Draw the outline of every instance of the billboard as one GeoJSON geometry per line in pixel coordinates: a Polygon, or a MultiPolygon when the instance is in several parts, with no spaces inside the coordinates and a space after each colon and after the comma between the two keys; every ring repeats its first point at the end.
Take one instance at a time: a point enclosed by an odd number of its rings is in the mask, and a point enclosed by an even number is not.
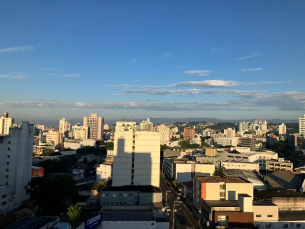
{"type": "Polygon", "coordinates": [[[102,213],[99,213],[95,215],[91,217],[90,217],[87,219],[86,220],[85,228],[87,229],[91,229],[96,227],[100,225],[101,225],[102,219],[102,213]]]}
{"type": "Polygon", "coordinates": [[[44,168],[40,167],[34,167],[33,165],[32,170],[32,178],[37,177],[43,177],[44,175],[44,168]]]}

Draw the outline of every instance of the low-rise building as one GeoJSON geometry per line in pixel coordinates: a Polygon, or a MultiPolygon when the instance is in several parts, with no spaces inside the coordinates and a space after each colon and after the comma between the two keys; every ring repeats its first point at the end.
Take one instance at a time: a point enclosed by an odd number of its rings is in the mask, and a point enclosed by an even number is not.
{"type": "Polygon", "coordinates": [[[293,171],[293,163],[288,160],[284,160],[284,158],[278,158],[278,160],[272,160],[266,161],[266,170],[269,171],[281,170],[288,171],[293,171]]]}
{"type": "Polygon", "coordinates": [[[234,161],[227,161],[229,160],[221,162],[221,166],[225,168],[226,169],[232,169],[249,170],[254,170],[259,171],[259,163],[253,162],[234,161]]]}

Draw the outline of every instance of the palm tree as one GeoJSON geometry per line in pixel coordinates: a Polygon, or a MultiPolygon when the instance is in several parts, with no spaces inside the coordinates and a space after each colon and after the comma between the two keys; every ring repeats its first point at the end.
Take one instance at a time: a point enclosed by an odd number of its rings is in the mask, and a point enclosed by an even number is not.
{"type": "Polygon", "coordinates": [[[68,207],[68,210],[67,215],[69,216],[71,229],[75,229],[81,224],[81,220],[82,208],[76,204],[75,205],[75,206],[72,205],[68,207]]]}

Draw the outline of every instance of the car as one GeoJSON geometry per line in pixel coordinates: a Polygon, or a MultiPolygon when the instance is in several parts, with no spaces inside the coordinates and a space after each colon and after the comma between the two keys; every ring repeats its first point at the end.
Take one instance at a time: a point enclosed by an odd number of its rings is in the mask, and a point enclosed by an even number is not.
{"type": "Polygon", "coordinates": [[[166,212],[170,212],[171,210],[169,205],[167,204],[169,203],[165,203],[166,212]]]}

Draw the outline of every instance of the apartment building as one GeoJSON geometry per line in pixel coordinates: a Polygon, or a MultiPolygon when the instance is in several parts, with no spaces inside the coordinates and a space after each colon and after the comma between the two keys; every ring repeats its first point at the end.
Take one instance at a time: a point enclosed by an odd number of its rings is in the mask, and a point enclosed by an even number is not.
{"type": "Polygon", "coordinates": [[[169,139],[170,133],[169,134],[170,129],[165,125],[163,124],[159,126],[158,127],[158,131],[160,134],[160,144],[163,145],[169,145],[169,141],[170,137],[169,139]]]}
{"type": "Polygon", "coordinates": [[[195,136],[195,127],[186,127],[188,128],[184,128],[184,140],[189,141],[191,141],[195,136]]]}
{"type": "Polygon", "coordinates": [[[147,118],[146,122],[145,120],[140,123],[140,130],[145,131],[154,131],[154,127],[152,121],[151,123],[150,118],[147,118]]]}
{"type": "Polygon", "coordinates": [[[51,145],[55,145],[55,147],[59,146],[63,144],[63,134],[56,130],[52,130],[54,129],[40,132],[40,140],[39,145],[44,144],[46,143],[51,145]]]}
{"type": "Polygon", "coordinates": [[[142,131],[136,130],[136,122],[117,122],[116,127],[114,143],[114,150],[113,177],[112,186],[135,185],[151,185],[159,187],[160,171],[160,132],[142,131]]]}
{"type": "Polygon", "coordinates": [[[74,139],[78,139],[80,140],[84,139],[88,139],[89,131],[89,127],[87,126],[81,126],[80,123],[75,124],[77,125],[72,126],[72,136],[74,139]]]}
{"type": "Polygon", "coordinates": [[[3,117],[0,117],[0,135],[8,135],[9,133],[9,128],[13,126],[14,120],[14,119],[8,116],[10,115],[6,112],[7,113],[4,113],[3,117]]]}
{"type": "Polygon", "coordinates": [[[59,118],[59,133],[63,135],[64,137],[68,137],[69,135],[70,130],[71,132],[71,125],[65,118],[61,118],[60,120],[59,118]]]}
{"type": "Polygon", "coordinates": [[[88,126],[89,128],[89,134],[88,138],[93,139],[99,140],[102,139],[103,133],[104,118],[102,117],[98,117],[98,114],[94,113],[92,113],[90,117],[84,117],[83,120],[83,126],[88,126]]]}
{"type": "Polygon", "coordinates": [[[270,160],[266,161],[266,170],[269,171],[281,170],[288,171],[293,171],[293,163],[288,160],[284,160],[284,158],[279,158],[276,160],[270,160]]]}
{"type": "Polygon", "coordinates": [[[2,200],[0,207],[0,211],[4,212],[7,210],[11,210],[14,208],[19,206],[28,196],[24,187],[26,187],[31,179],[32,173],[32,153],[33,147],[34,125],[30,124],[27,122],[22,122],[22,124],[9,130],[9,135],[1,136],[0,137],[0,193],[2,193],[2,199],[5,198],[5,200],[2,200]]]}
{"type": "Polygon", "coordinates": [[[279,124],[279,135],[285,135],[286,133],[286,126],[283,122],[280,126],[279,124]]]}
{"type": "Polygon", "coordinates": [[[299,120],[299,134],[304,136],[303,137],[305,136],[305,115],[304,113],[304,117],[300,117],[299,120]]]}

